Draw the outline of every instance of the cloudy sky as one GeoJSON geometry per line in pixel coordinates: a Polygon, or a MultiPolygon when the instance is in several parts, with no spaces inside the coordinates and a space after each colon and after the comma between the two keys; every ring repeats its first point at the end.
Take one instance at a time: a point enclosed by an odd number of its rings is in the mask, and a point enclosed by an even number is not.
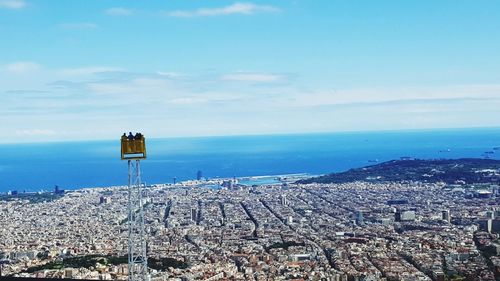
{"type": "Polygon", "coordinates": [[[500,2],[487,0],[465,1],[447,0],[371,1],[322,0],[310,1],[203,1],[199,0],[125,1],[0,0],[0,121],[3,137],[0,142],[17,142],[104,139],[118,138],[123,131],[140,131],[150,137],[225,135],[435,128],[500,126],[500,2]]]}

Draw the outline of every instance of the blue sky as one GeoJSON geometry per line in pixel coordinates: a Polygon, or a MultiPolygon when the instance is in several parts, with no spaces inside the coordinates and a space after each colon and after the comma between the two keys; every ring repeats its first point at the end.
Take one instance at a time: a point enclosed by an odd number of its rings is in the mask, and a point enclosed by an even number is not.
{"type": "Polygon", "coordinates": [[[424,0],[402,1],[339,1],[335,0],[297,1],[89,1],[0,0],[0,122],[4,137],[1,142],[104,139],[116,138],[124,131],[141,131],[152,137],[288,133],[341,131],[500,126],[500,2],[487,0],[467,1],[424,0]]]}

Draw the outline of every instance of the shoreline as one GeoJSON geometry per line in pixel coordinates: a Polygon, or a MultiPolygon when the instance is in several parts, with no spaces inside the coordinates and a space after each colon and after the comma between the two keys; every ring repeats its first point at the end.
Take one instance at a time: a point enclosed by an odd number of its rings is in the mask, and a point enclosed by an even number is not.
{"type": "MultiPolygon", "coordinates": [[[[246,185],[253,185],[251,184],[244,184],[240,182],[251,182],[266,179],[274,180],[275,184],[279,184],[283,181],[277,180],[280,178],[284,179],[289,178],[299,179],[320,176],[307,173],[292,173],[290,174],[259,175],[253,176],[230,177],[224,178],[213,178],[205,180],[194,180],[196,179],[182,181],[175,183],[160,183],[146,184],[147,187],[155,187],[160,186],[164,187],[168,186],[177,187],[185,187],[202,185],[221,184],[225,181],[237,180],[239,184],[246,185]]],[[[68,189],[63,189],[66,193],[76,191],[103,189],[119,189],[128,187],[128,185],[111,185],[109,186],[101,186],[79,187],[68,189]]],[[[54,193],[54,189],[50,191],[42,189],[34,191],[32,190],[24,190],[22,191],[14,189],[7,191],[1,191],[0,195],[13,195],[12,192],[17,192],[17,194],[45,194],[54,193]]],[[[264,184],[271,184],[269,183],[261,183],[264,184]]]]}

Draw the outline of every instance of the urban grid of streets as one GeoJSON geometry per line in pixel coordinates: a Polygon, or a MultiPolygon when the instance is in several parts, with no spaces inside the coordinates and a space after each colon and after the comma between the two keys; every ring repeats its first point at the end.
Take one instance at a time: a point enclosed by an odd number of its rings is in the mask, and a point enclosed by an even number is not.
{"type": "MultiPolygon", "coordinates": [[[[231,184],[229,188],[214,189],[195,182],[174,185],[158,185],[148,189],[145,207],[149,258],[171,257],[186,263],[188,268],[169,268],[164,271],[150,270],[152,280],[435,280],[456,276],[466,277],[470,280],[495,280],[494,273],[500,263],[496,256],[486,257],[478,248],[478,242],[492,245],[499,236],[479,230],[479,225],[489,216],[498,216],[495,208],[498,204],[495,194],[487,199],[468,198],[461,189],[450,189],[436,184],[375,184],[358,182],[345,184],[275,185],[246,187],[231,184]]],[[[3,263],[3,275],[108,279],[126,279],[126,265],[99,265],[89,268],[68,268],[22,273],[28,268],[69,256],[102,255],[122,256],[127,254],[126,209],[127,192],[125,187],[71,190],[63,197],[54,201],[34,204],[16,201],[0,201],[0,253],[9,263],[3,263]],[[40,258],[40,253],[45,253],[45,258],[40,258]]]]}

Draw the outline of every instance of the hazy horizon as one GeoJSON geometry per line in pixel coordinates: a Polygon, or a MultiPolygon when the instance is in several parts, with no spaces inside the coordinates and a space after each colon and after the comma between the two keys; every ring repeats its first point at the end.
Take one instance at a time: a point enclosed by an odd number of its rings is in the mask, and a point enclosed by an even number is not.
{"type": "MultiPolygon", "coordinates": [[[[490,127],[458,127],[436,128],[426,128],[404,129],[369,130],[354,130],[332,131],[322,131],[300,132],[288,132],[259,134],[237,134],[215,135],[194,135],[172,136],[154,136],[144,135],[148,139],[160,140],[165,139],[185,139],[208,138],[243,137],[287,136],[291,136],[298,135],[296,136],[317,135],[353,134],[374,133],[406,133],[429,132],[446,132],[461,131],[490,130],[500,130],[500,127],[494,126],[490,127]]],[[[78,139],[52,140],[35,140],[11,142],[3,142],[0,138],[0,145],[31,144],[55,143],[70,142],[88,142],[111,141],[118,141],[123,132],[128,134],[129,131],[119,131],[116,138],[100,138],[78,139]]]]}

